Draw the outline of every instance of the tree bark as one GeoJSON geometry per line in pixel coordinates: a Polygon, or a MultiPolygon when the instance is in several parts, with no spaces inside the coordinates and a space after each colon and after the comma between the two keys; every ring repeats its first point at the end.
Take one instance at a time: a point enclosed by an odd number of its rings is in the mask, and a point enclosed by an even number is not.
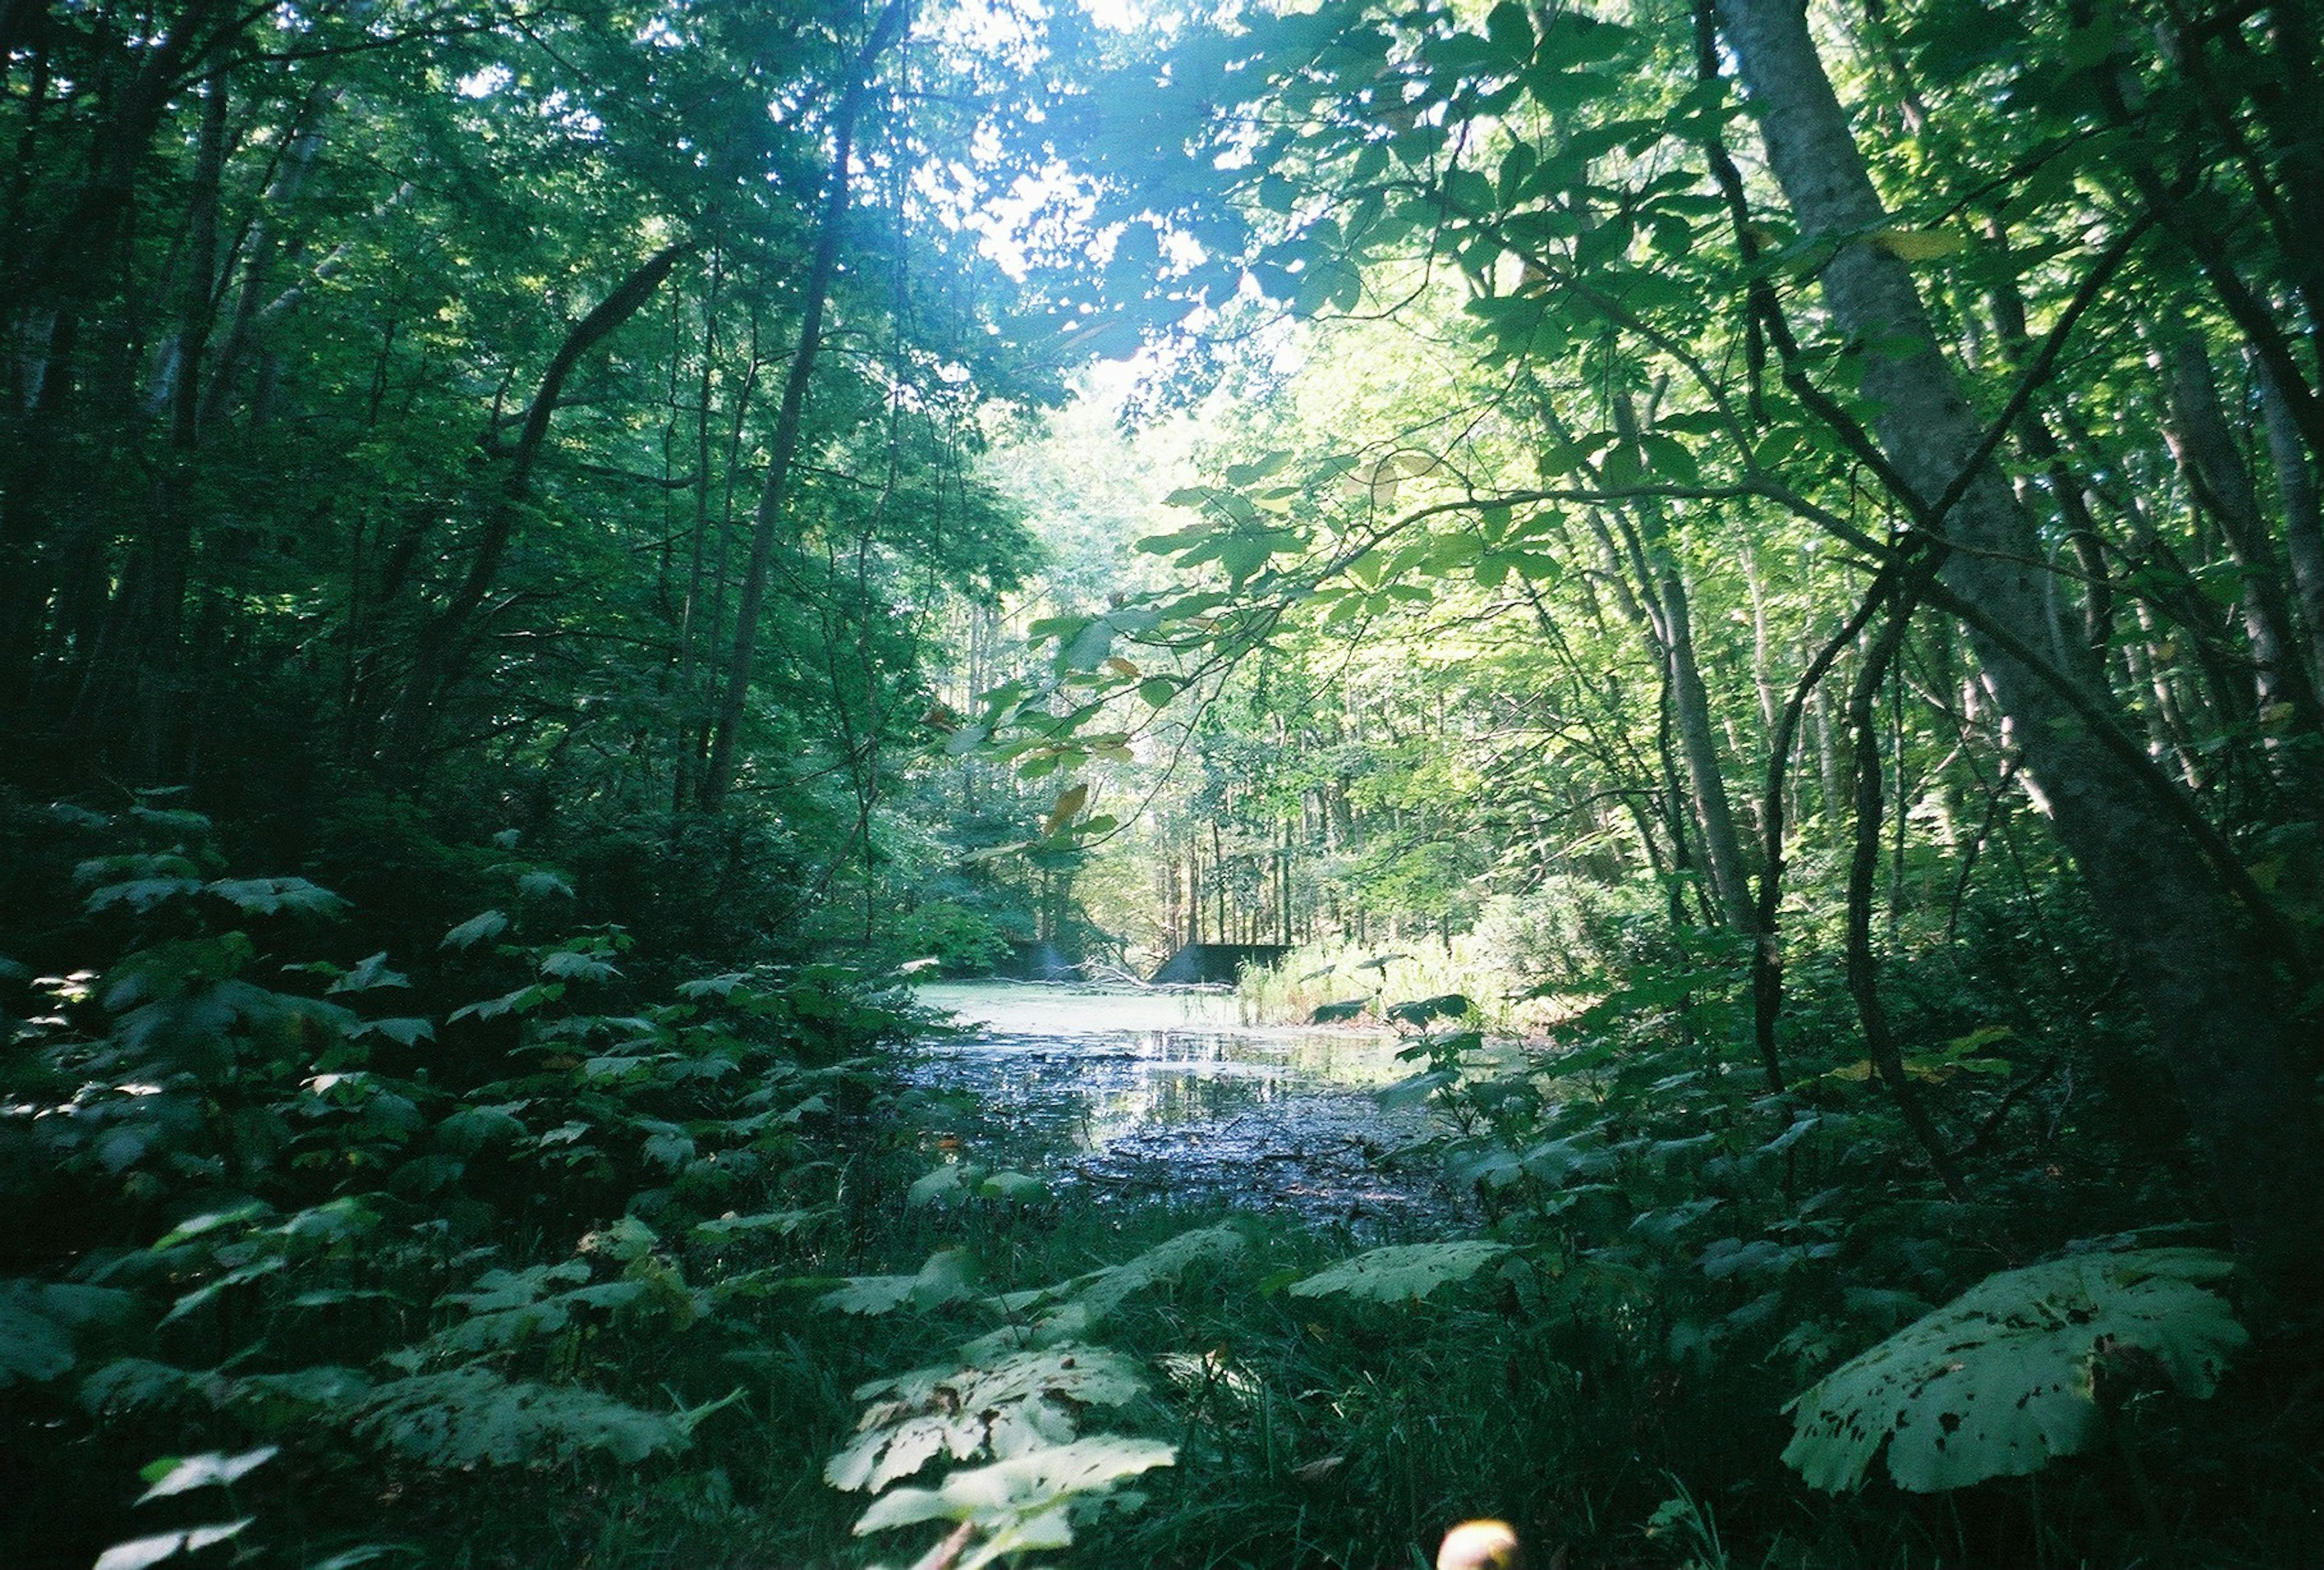
{"type": "MultiPolygon", "coordinates": [[[[2208,1159],[2220,1208],[2240,1249],[2267,1268],[2289,1276],[2313,1277],[2320,1263],[2314,1196],[2324,1189],[2324,1154],[2310,1087],[2296,1070],[2276,977],[2200,854],[2133,765],[2101,744],[2064,695],[2013,651],[1973,626],[1970,636],[2058,831],[2126,959],[2208,1159]]],[[[1721,21],[1760,122],[1769,165],[1803,235],[1838,242],[1821,284],[1834,326],[1866,355],[1863,396],[1880,411],[1876,429],[1883,452],[1924,510],[1951,493],[1985,437],[1936,341],[1906,263],[1869,239],[1887,220],[1796,0],[1720,0],[1721,21]]],[[[2001,473],[1987,461],[1969,476],[1948,515],[1932,520],[1950,547],[1942,582],[2024,651],[2052,647],[2044,558],[2034,529],[2001,473]]],[[[2095,663],[2076,638],[2064,676],[2105,704],[2095,663]]]]}
{"type": "Polygon", "coordinates": [[[2304,642],[2311,679],[2324,684],[2324,512],[2319,512],[2319,494],[2304,444],[2272,373],[2255,355],[2250,360],[2258,375],[2264,423],[2283,513],[2285,537],[2304,627],[2304,642]]]}

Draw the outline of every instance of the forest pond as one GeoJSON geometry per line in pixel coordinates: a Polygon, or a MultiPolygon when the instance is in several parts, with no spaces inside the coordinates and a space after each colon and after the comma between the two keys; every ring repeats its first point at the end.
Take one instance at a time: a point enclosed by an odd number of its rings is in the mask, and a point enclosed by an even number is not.
{"type": "Polygon", "coordinates": [[[1294,1213],[1307,1220],[1383,1236],[1456,1215],[1459,1206],[1440,1183],[1436,1161],[1415,1147],[1433,1131],[1430,1114],[1417,1107],[1382,1108],[1372,1093],[1413,1071],[1394,1055],[1403,1043],[1387,1033],[1246,1024],[1236,997],[1219,991],[1120,988],[997,982],[933,983],[915,989],[923,1003],[948,1011],[971,1033],[932,1039],[908,1077],[958,1122],[957,1131],[975,1158],[1126,1201],[1161,1198],[1294,1213]]]}

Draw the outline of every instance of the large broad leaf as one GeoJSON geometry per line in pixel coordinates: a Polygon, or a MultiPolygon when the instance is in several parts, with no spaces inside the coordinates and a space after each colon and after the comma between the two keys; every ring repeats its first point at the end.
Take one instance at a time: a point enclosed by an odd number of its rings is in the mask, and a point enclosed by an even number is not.
{"type": "Polygon", "coordinates": [[[221,880],[207,884],[207,891],[233,904],[247,914],[272,915],[286,911],[315,915],[336,915],[348,909],[348,902],[341,897],[300,877],[221,880]]]}
{"type": "Polygon", "coordinates": [[[626,1464],[686,1446],[687,1436],[672,1419],[587,1390],[506,1380],[484,1368],[466,1367],[438,1374],[417,1376],[381,1385],[355,1412],[354,1434],[431,1466],[567,1461],[593,1451],[626,1464]]]}
{"type": "Polygon", "coordinates": [[[1828,1375],[1794,1401],[1795,1433],[1783,1457],[1815,1487],[1835,1492],[1858,1486],[1885,1443],[1891,1476],[1905,1491],[1930,1492],[2035,1471],[2052,1459],[2085,1449],[2098,1431],[2093,1373],[2099,1358],[2126,1347],[2150,1353],[2181,1391],[2209,1397],[2226,1358],[2248,1339],[2226,1301],[2196,1283],[2224,1278],[2233,1266],[2225,1255],[2196,1249],[2157,1249],[2073,1257],[1998,1273],[1828,1375]]]}
{"type": "Polygon", "coordinates": [[[1462,1241],[1386,1247],[1367,1251],[1289,1286],[1292,1296],[1309,1297],[1342,1295],[1365,1300],[1390,1302],[1419,1300],[1447,1282],[1466,1279],[1489,1262],[1509,1251],[1509,1245],[1484,1241],[1462,1241]]]}
{"type": "Polygon", "coordinates": [[[972,1570],[1010,1554],[1068,1546],[1074,1538],[1068,1512],[1073,1504],[1106,1494],[1126,1479],[1176,1461],[1174,1446],[1146,1439],[1104,1435],[1036,1450],[977,1470],[949,1475],[938,1489],[898,1488],[875,1502],[853,1528],[858,1535],[938,1519],[974,1524],[982,1540],[959,1568],[972,1570]]]}
{"type": "Polygon", "coordinates": [[[973,1359],[1028,1340],[1040,1344],[1086,1336],[1121,1303],[1134,1294],[1177,1280],[1186,1270],[1199,1264],[1218,1264],[1240,1258],[1247,1247],[1245,1237],[1233,1225],[1222,1224],[1180,1233],[1120,1264],[1100,1269],[1057,1286],[989,1300],[989,1306],[1010,1316],[1034,1315],[1029,1324],[1014,1325],[973,1344],[965,1352],[973,1359]]]}
{"type": "Polygon", "coordinates": [[[1458,1018],[1471,1011],[1475,1005],[1463,994],[1449,993],[1397,1003],[1387,1011],[1388,1019],[1417,1028],[1425,1027],[1436,1020],[1458,1018]]]}
{"type": "Polygon", "coordinates": [[[359,962],[326,989],[327,995],[365,991],[382,988],[409,988],[411,984],[408,974],[392,970],[387,964],[387,952],[383,950],[359,962]]]}
{"type": "Polygon", "coordinates": [[[438,946],[466,949],[483,940],[496,937],[508,928],[509,921],[505,914],[492,909],[452,928],[446,935],[438,946]]]}
{"type": "Polygon", "coordinates": [[[727,1214],[717,1218],[696,1224],[688,1234],[696,1241],[716,1246],[762,1233],[787,1236],[833,1214],[827,1207],[788,1209],[746,1214],[727,1214]]]}
{"type": "Polygon", "coordinates": [[[949,1369],[926,1369],[862,1388],[856,1398],[875,1402],[860,1419],[858,1438],[832,1458],[825,1469],[825,1481],[839,1489],[875,1491],[912,1473],[940,1453],[963,1461],[985,1454],[1004,1458],[1074,1437],[1079,1410],[1092,1405],[1120,1406],[1142,1392],[1146,1385],[1138,1363],[1119,1353],[1088,1345],[1066,1344],[1016,1353],[987,1364],[949,1369]]]}
{"type": "Polygon", "coordinates": [[[20,1279],[0,1281],[0,1390],[22,1380],[39,1383],[70,1371],[75,1362],[73,1330],[93,1321],[120,1319],[134,1304],[130,1295],[117,1290],[77,1285],[49,1284],[20,1279]]]}
{"type": "Polygon", "coordinates": [[[933,1169],[911,1184],[907,1192],[906,1207],[915,1209],[927,1207],[944,1208],[964,1202],[976,1193],[987,1169],[981,1165],[972,1162],[951,1162],[933,1169]]]}
{"type": "Polygon", "coordinates": [[[967,1256],[960,1250],[944,1250],[931,1256],[916,1275],[848,1277],[846,1284],[817,1299],[817,1306],[855,1315],[881,1315],[908,1305],[917,1308],[931,1308],[971,1297],[967,1256]]]}
{"type": "Polygon", "coordinates": [[[104,1552],[97,1560],[94,1570],[140,1570],[183,1555],[191,1555],[233,1538],[251,1524],[253,1517],[228,1522],[217,1523],[164,1533],[114,1546],[104,1552]]]}
{"type": "Polygon", "coordinates": [[[215,1452],[158,1463],[143,1472],[152,1484],[135,1502],[139,1504],[212,1486],[229,1486],[279,1454],[278,1446],[269,1445],[233,1455],[215,1452]]]}

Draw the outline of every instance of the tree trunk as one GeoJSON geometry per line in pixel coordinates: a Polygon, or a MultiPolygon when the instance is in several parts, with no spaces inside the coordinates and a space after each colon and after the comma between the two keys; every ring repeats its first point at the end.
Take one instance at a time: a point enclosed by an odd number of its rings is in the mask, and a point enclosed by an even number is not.
{"type": "MultiPolygon", "coordinates": [[[[2004,476],[1988,462],[1972,476],[1941,527],[1951,546],[1942,581],[2007,639],[1974,628],[1970,636],[2063,843],[2081,870],[2098,913],[2118,944],[2208,1157],[2218,1198],[2239,1248],[2272,1270],[2308,1277],[2320,1265],[2314,1196],[2324,1189],[2324,1156],[2309,1086],[2295,1070],[2275,976],[2190,836],[2148,780],[2094,734],[2081,709],[2107,703],[2085,644],[2070,642],[2070,670],[2045,675],[2016,654],[2052,646],[2043,551],[2004,476]],[[2084,688],[2080,708],[2052,681],[2052,674],[2084,688]]],[[[1840,242],[1821,281],[1835,327],[1866,355],[1863,396],[1880,411],[1877,433],[1889,460],[1925,508],[1948,494],[1984,436],[1936,342],[1905,263],[1868,240],[1887,219],[1811,37],[1799,0],[1720,0],[1722,23],[1762,126],[1768,162],[1803,234],[1840,242]]]]}
{"type": "MultiPolygon", "coordinates": [[[[1703,845],[1712,907],[1724,925],[1742,934],[1756,932],[1757,919],[1711,718],[1709,700],[1695,654],[1689,596],[1681,571],[1668,547],[1657,502],[1637,504],[1637,527],[1618,513],[1615,517],[1636,582],[1635,595],[1624,592],[1662,672],[1668,716],[1684,766],[1694,823],[1703,845]]],[[[1675,773],[1671,771],[1674,836],[1684,842],[1677,823],[1675,773]]],[[[1634,429],[1623,409],[1617,406],[1618,423],[1634,429]]]]}
{"type": "Polygon", "coordinates": [[[2274,550],[2260,512],[2253,479],[2221,409],[2212,368],[2200,341],[2183,332],[2170,343],[2166,366],[2172,417],[2166,429],[2169,447],[2200,504],[2219,524],[2241,577],[2241,610],[2255,670],[2256,699],[2263,716],[2280,704],[2310,736],[2324,731],[2324,722],[2301,656],[2274,550]]]}
{"type": "Polygon", "coordinates": [[[855,122],[869,94],[871,67],[901,33],[908,16],[908,0],[888,0],[854,62],[832,119],[833,156],[829,185],[804,292],[799,334],[779,410],[769,467],[755,513],[752,550],[738,602],[735,631],[712,744],[696,801],[705,813],[719,812],[734,780],[761,609],[778,536],[784,526],[791,469],[799,448],[805,398],[820,347],[823,321],[849,202],[853,137],[855,122]]]}
{"type": "Polygon", "coordinates": [[[2305,646],[2311,679],[2324,684],[2324,517],[2305,447],[2273,374],[2255,355],[2250,360],[2258,375],[2264,428],[2283,513],[2285,536],[2304,627],[2305,646]]]}
{"type": "Polygon", "coordinates": [[[394,771],[412,771],[423,762],[436,704],[451,678],[471,621],[494,583],[530,490],[531,475],[565,383],[582,357],[643,307],[689,247],[680,245],[666,247],[641,265],[570,329],[548,367],[530,407],[508,468],[484,521],[470,567],[450,599],[421,626],[415,642],[413,663],[396,706],[385,762],[394,771]]]}

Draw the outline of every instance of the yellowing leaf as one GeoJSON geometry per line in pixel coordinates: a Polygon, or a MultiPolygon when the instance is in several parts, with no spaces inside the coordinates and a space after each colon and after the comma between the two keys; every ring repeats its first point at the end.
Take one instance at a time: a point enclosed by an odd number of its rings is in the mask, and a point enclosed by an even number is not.
{"type": "Polygon", "coordinates": [[[1042,835],[1044,838],[1054,837],[1062,832],[1084,808],[1089,799],[1090,788],[1086,781],[1071,786],[1062,792],[1044,822],[1042,835]]]}
{"type": "Polygon", "coordinates": [[[1911,230],[1891,226],[1877,231],[1871,236],[1872,242],[1899,259],[1909,263],[1938,260],[1955,254],[1965,247],[1966,242],[1958,235],[1939,231],[1911,230]]]}

